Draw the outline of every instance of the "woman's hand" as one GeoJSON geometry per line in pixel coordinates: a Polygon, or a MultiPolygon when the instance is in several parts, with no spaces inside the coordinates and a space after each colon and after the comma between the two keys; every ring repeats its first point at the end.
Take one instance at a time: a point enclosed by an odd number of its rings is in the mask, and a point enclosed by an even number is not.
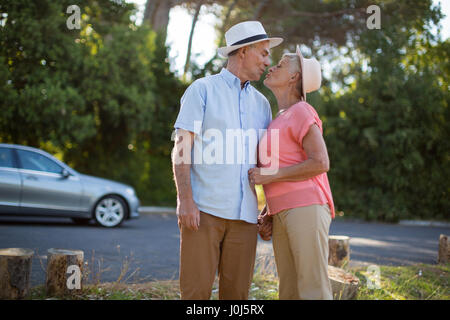
{"type": "Polygon", "coordinates": [[[273,174],[267,174],[270,172],[266,171],[262,172],[262,168],[252,168],[248,170],[248,176],[250,184],[262,185],[271,183],[274,179],[275,175],[273,174]]]}

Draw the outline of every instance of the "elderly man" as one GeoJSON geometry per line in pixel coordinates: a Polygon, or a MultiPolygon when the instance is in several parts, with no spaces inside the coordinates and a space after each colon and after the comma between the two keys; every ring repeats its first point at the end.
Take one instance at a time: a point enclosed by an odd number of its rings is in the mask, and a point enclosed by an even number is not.
{"type": "Polygon", "coordinates": [[[219,299],[248,299],[248,294],[253,274],[257,240],[257,200],[253,185],[249,184],[247,171],[257,164],[245,155],[256,154],[257,141],[250,143],[244,138],[251,133],[266,129],[272,118],[270,106],[266,98],[248,82],[259,80],[269,63],[269,49],[280,44],[284,39],[268,37],[261,23],[254,21],[246,21],[233,26],[225,34],[227,46],[219,49],[219,54],[228,58],[227,66],[218,74],[204,77],[193,82],[188,88],[181,99],[181,108],[174,126],[176,130],[175,146],[173,152],[173,164],[174,178],[177,190],[177,206],[178,224],[180,228],[180,287],[182,299],[209,299],[217,270],[219,277],[219,299]],[[204,157],[213,155],[213,160],[204,157]],[[231,137],[225,141],[217,141],[231,137]]]}

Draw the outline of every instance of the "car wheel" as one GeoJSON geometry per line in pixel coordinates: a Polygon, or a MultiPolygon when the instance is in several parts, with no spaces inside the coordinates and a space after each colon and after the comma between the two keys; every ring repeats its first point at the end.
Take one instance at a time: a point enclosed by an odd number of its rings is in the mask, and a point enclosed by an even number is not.
{"type": "Polygon", "coordinates": [[[88,225],[91,219],[81,218],[71,218],[74,223],[80,225],[88,225]]]}
{"type": "Polygon", "coordinates": [[[94,209],[94,218],[98,224],[104,227],[115,227],[120,225],[123,221],[127,215],[127,207],[124,201],[120,197],[112,195],[108,195],[99,200],[96,205],[94,209]]]}

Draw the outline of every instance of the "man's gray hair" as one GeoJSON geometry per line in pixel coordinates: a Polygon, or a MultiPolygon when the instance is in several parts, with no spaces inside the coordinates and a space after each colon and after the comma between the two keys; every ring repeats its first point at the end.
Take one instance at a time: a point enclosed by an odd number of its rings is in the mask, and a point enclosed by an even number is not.
{"type": "MultiPolygon", "coordinates": [[[[242,47],[241,47],[232,51],[228,54],[228,58],[229,57],[236,55],[239,50],[240,49],[245,47],[246,46],[242,47]]],[[[257,46],[254,43],[247,46],[248,47],[253,48],[257,46]]]]}

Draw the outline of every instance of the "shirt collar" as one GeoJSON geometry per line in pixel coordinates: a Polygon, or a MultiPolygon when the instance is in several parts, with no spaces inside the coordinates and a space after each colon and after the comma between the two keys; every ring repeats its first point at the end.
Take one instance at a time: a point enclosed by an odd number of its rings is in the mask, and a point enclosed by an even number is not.
{"type": "MultiPolygon", "coordinates": [[[[222,68],[220,74],[224,79],[228,85],[232,88],[235,86],[241,88],[241,82],[239,78],[225,68],[222,68]]],[[[244,84],[244,85],[243,89],[247,89],[250,83],[250,81],[246,81],[244,84]]]]}

